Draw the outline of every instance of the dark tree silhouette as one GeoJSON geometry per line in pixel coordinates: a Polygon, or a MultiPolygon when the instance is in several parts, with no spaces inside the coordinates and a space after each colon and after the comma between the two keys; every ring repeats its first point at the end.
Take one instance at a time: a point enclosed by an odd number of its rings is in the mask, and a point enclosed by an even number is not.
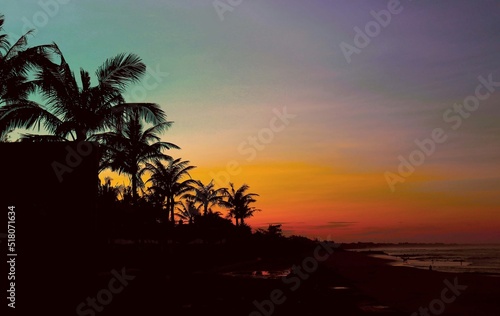
{"type": "MultiPolygon", "coordinates": [[[[27,47],[28,43],[28,38],[34,31],[29,31],[23,35],[12,44],[10,43],[8,35],[4,33],[3,27],[5,20],[4,16],[0,14],[0,107],[0,118],[5,114],[7,109],[13,107],[17,104],[28,103],[27,99],[30,94],[36,90],[36,84],[32,81],[28,80],[30,72],[40,68],[56,66],[50,58],[57,50],[56,44],[42,45],[31,47],[27,47]]],[[[6,125],[0,120],[0,138],[5,138],[5,134],[12,130],[12,126],[6,125]]],[[[23,118],[19,117],[16,119],[20,120],[23,118]]]]}
{"type": "Polygon", "coordinates": [[[177,202],[178,206],[176,207],[177,211],[176,215],[183,220],[188,220],[189,224],[193,224],[196,217],[200,215],[199,209],[196,207],[194,202],[187,200],[177,202]]]}
{"type": "Polygon", "coordinates": [[[157,194],[164,203],[167,213],[167,217],[170,216],[171,223],[175,223],[174,213],[175,209],[175,198],[181,196],[193,188],[191,185],[195,182],[190,178],[189,171],[196,167],[194,166],[190,166],[188,161],[183,161],[179,158],[174,160],[168,158],[165,165],[162,160],[156,160],[151,163],[146,163],[141,173],[150,172],[150,177],[148,181],[152,183],[150,190],[157,194]],[[189,179],[183,180],[185,177],[189,177],[189,179]]]}
{"type": "Polygon", "coordinates": [[[255,208],[249,205],[257,201],[253,198],[260,195],[253,193],[245,193],[249,189],[248,185],[244,184],[239,188],[236,191],[233,183],[230,183],[230,189],[227,194],[228,198],[223,205],[229,209],[228,218],[235,218],[236,226],[244,225],[244,219],[253,216],[253,213],[260,210],[255,208]]]}
{"type": "Polygon", "coordinates": [[[132,189],[132,198],[134,202],[137,201],[137,191],[138,187],[143,187],[140,171],[147,163],[157,159],[170,159],[172,158],[162,152],[169,149],[180,149],[177,145],[167,142],[160,141],[160,135],[171,126],[172,122],[168,121],[164,121],[146,129],[141,122],[140,114],[140,110],[135,108],[126,114],[126,118],[122,126],[116,126],[117,132],[108,132],[96,135],[92,137],[102,143],[104,148],[103,161],[100,168],[102,170],[108,168],[130,176],[132,189]]]}
{"type": "Polygon", "coordinates": [[[30,129],[43,127],[50,135],[23,134],[22,141],[38,141],[93,140],[92,135],[115,128],[121,124],[125,114],[133,109],[148,123],[157,124],[165,122],[165,114],[159,105],[151,103],[126,103],[122,95],[129,84],[138,82],[145,73],[146,67],[139,57],[133,54],[120,54],[105,61],[96,72],[98,82],[97,86],[92,86],[90,74],[81,68],[80,73],[81,88],[78,84],[74,74],[58,47],[54,44],[52,48],[61,59],[61,64],[50,63],[38,68],[35,73],[35,79],[30,82],[30,87],[25,94],[34,91],[36,86],[45,102],[45,106],[30,100],[22,99],[15,102],[9,102],[0,109],[0,123],[3,131],[18,128],[30,129]]]}
{"type": "Polygon", "coordinates": [[[194,183],[193,188],[194,193],[188,193],[183,197],[195,203],[200,203],[198,207],[203,209],[203,215],[206,216],[208,212],[211,212],[211,207],[215,205],[223,205],[223,200],[226,195],[226,189],[224,188],[215,189],[215,186],[212,180],[209,184],[205,185],[199,180],[194,183]]]}
{"type": "Polygon", "coordinates": [[[267,229],[266,229],[259,228],[257,231],[258,233],[263,235],[269,238],[281,238],[283,237],[282,228],[282,224],[270,224],[267,229]]]}
{"type": "Polygon", "coordinates": [[[112,179],[108,177],[106,177],[103,182],[99,181],[98,186],[97,196],[100,201],[109,205],[112,205],[118,201],[118,197],[120,193],[119,191],[120,191],[118,187],[113,187],[111,184],[112,179]]]}

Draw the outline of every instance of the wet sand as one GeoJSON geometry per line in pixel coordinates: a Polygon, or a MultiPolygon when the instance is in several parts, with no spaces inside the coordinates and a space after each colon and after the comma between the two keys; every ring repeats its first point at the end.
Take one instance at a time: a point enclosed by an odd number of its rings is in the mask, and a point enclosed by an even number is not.
{"type": "Polygon", "coordinates": [[[396,309],[405,312],[407,316],[416,312],[416,315],[425,315],[419,308],[428,309],[429,315],[437,314],[446,315],[476,315],[486,316],[500,315],[500,278],[491,276],[464,273],[460,274],[432,271],[400,266],[388,265],[389,261],[353,252],[337,252],[325,263],[337,274],[349,280],[353,286],[365,294],[396,309]]]}

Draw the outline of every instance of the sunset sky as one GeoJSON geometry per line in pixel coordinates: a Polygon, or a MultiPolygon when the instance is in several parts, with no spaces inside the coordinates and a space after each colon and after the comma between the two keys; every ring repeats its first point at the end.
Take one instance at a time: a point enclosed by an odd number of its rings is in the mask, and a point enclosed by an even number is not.
{"type": "Polygon", "coordinates": [[[139,54],[151,72],[126,95],[127,101],[159,103],[174,123],[163,139],[183,148],[168,153],[176,158],[181,157],[197,167],[191,174],[207,183],[213,178],[220,186],[248,184],[252,192],[261,194],[255,206],[263,210],[247,221],[254,229],[282,222],[284,232],[340,241],[500,243],[500,1],[439,0],[416,1],[348,0],[253,0],[231,1],[193,0],[135,1],[131,0],[87,1],[55,0],[35,1],[22,0],[3,2],[1,12],[6,16],[5,31],[15,38],[32,27],[38,30],[30,40],[31,45],[56,42],[75,71],[82,67],[92,73],[108,58],[123,52],[139,54]],[[416,140],[420,141],[426,153],[419,149],[416,140]]]}

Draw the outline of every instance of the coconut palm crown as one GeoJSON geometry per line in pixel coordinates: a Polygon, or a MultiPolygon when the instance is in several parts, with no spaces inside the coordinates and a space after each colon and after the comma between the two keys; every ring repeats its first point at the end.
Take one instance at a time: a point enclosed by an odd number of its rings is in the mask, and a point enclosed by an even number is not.
{"type": "Polygon", "coordinates": [[[122,95],[128,86],[139,81],[146,71],[146,66],[138,56],[133,54],[120,54],[106,60],[96,71],[97,85],[92,87],[90,73],[82,69],[79,73],[80,84],[78,84],[76,77],[58,47],[54,44],[53,49],[61,60],[60,64],[52,63],[47,63],[35,71],[34,79],[30,82],[31,88],[26,90],[32,92],[37,91],[43,100],[43,104],[24,98],[12,100],[0,108],[0,135],[10,130],[19,128],[28,129],[37,129],[44,128],[48,135],[23,134],[22,141],[58,141],[73,140],[77,141],[92,140],[93,135],[113,128],[122,123],[126,113],[133,109],[148,123],[157,124],[166,121],[165,113],[158,104],[150,103],[126,103],[122,95]]]}

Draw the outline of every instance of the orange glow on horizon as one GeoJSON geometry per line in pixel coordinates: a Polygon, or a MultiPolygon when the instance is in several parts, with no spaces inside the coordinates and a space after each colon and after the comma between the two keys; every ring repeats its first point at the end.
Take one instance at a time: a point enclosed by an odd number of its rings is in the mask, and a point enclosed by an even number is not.
{"type": "MultiPolygon", "coordinates": [[[[390,241],[465,242],[472,231],[482,228],[484,238],[498,238],[492,219],[498,220],[499,216],[495,209],[495,194],[486,192],[482,193],[484,198],[480,202],[474,195],[437,192],[419,189],[421,183],[440,182],[435,176],[417,175],[409,180],[395,193],[391,193],[381,173],[348,173],[332,167],[293,162],[270,162],[266,163],[240,165],[231,176],[225,166],[196,167],[191,173],[192,178],[208,183],[214,175],[219,177],[214,180],[218,187],[227,187],[230,181],[239,186],[246,182],[250,187],[249,192],[258,193],[257,201],[254,206],[262,210],[245,221],[255,229],[266,228],[270,224],[282,224],[285,234],[290,235],[294,234],[312,237],[329,236],[340,241],[390,241]],[[426,240],[427,236],[442,236],[442,240],[426,240]],[[481,208],[481,213],[471,212],[471,208],[481,208]]],[[[105,171],[101,176],[111,175],[115,183],[127,184],[128,180],[124,177],[105,171]]],[[[227,211],[221,210],[224,215],[227,211]]]]}

